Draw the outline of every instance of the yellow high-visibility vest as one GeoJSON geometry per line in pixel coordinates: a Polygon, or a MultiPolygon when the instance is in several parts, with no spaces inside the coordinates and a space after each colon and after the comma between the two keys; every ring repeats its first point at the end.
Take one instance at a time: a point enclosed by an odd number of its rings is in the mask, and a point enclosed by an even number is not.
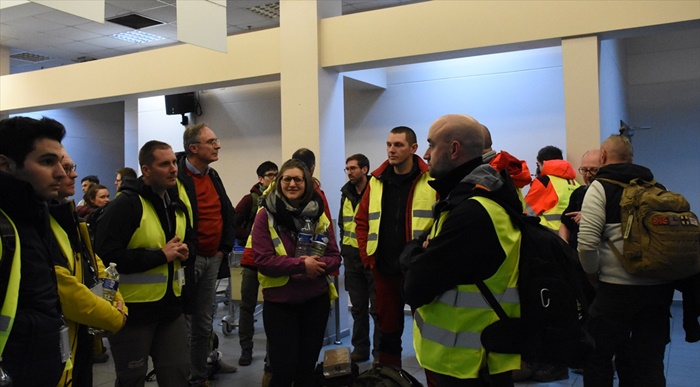
{"type": "MultiPolygon", "coordinates": [[[[486,353],[481,343],[480,336],[483,329],[499,319],[496,313],[482,295],[476,285],[459,285],[442,294],[429,304],[419,307],[414,316],[414,327],[413,336],[416,356],[421,366],[432,371],[462,379],[478,378],[479,370],[487,365],[491,374],[501,373],[520,368],[520,354],[486,353]]],[[[497,234],[501,246],[506,255],[506,259],[494,275],[484,281],[509,317],[520,317],[520,305],[517,285],[521,238],[521,234],[513,225],[506,211],[499,205],[490,199],[482,197],[473,197],[487,210],[497,234]]],[[[444,221],[449,216],[449,211],[443,211],[431,231],[433,237],[439,235],[444,221]]]]}
{"type": "MultiPolygon", "coordinates": [[[[172,261],[173,265],[173,278],[169,279],[168,270],[168,263],[160,265],[145,272],[128,274],[120,274],[120,290],[125,302],[140,303],[161,300],[166,293],[168,283],[172,283],[173,292],[177,298],[181,295],[181,287],[177,278],[177,273],[181,266],[180,261],[176,259],[172,261]]],[[[143,210],[140,226],[136,229],[129,242],[127,248],[131,249],[142,248],[159,249],[165,246],[167,241],[159,219],[154,207],[150,202],[139,195],[143,210]]],[[[187,224],[186,214],[180,209],[176,209],[176,228],[175,235],[184,241],[187,224]]]]}

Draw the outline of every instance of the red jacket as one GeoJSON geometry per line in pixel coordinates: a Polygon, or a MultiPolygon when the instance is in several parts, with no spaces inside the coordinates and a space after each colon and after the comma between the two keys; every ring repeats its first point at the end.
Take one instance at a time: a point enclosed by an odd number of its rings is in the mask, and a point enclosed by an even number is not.
{"type": "MultiPolygon", "coordinates": [[[[355,218],[356,226],[356,234],[361,258],[365,267],[373,268],[375,264],[375,255],[367,256],[367,239],[369,228],[369,221],[368,216],[371,191],[369,183],[366,188],[361,201],[355,218]]],[[[407,244],[412,239],[411,220],[412,212],[410,207],[412,203],[413,195],[417,181],[419,181],[422,175],[428,172],[429,167],[420,157],[414,156],[414,160],[417,164],[420,172],[414,180],[408,199],[407,204],[406,217],[405,221],[407,244]]],[[[387,167],[390,167],[388,160],[371,173],[372,176],[380,181],[379,177],[387,167]]]]}
{"type": "Polygon", "coordinates": [[[489,162],[490,165],[494,167],[498,171],[507,170],[517,188],[522,188],[530,184],[532,180],[530,172],[528,167],[526,161],[518,159],[505,151],[501,151],[494,156],[489,162]]]}

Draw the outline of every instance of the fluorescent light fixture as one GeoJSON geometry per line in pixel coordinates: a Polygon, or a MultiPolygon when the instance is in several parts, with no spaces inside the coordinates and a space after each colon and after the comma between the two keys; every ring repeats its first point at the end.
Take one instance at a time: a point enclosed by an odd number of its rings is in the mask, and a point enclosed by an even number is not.
{"type": "Polygon", "coordinates": [[[122,40],[134,43],[144,43],[166,39],[160,36],[136,30],[116,34],[110,35],[111,37],[122,40]]]}

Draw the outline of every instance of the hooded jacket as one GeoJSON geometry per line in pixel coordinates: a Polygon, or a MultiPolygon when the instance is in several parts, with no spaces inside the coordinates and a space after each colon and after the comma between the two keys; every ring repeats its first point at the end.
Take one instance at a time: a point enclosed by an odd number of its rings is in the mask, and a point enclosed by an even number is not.
{"type": "Polygon", "coordinates": [[[457,168],[441,179],[430,182],[442,199],[435,204],[434,213],[436,217],[448,206],[453,206],[449,216],[442,225],[440,234],[429,242],[429,249],[423,249],[422,244],[427,234],[407,245],[401,256],[401,263],[405,273],[403,289],[406,302],[415,309],[431,302],[436,297],[460,284],[470,284],[491,277],[506,259],[494,227],[484,227],[492,223],[488,213],[481,204],[474,200],[463,200],[478,191],[481,196],[496,198],[519,212],[522,208],[511,179],[501,176],[492,168],[484,166],[480,158],[468,162],[457,168]]]}
{"type": "Polygon", "coordinates": [[[605,178],[626,183],[635,178],[641,178],[650,182],[654,178],[652,173],[648,168],[630,163],[609,164],[600,168],[595,179],[586,191],[581,211],[581,220],[579,225],[578,244],[579,259],[585,272],[592,274],[598,273],[598,277],[601,282],[624,285],[652,285],[664,283],[664,281],[631,275],[624,268],[607,243],[608,239],[613,242],[619,251],[623,251],[623,242],[621,226],[621,215],[620,202],[623,188],[612,183],[598,181],[597,178],[605,178]]]}
{"type": "Polygon", "coordinates": [[[535,216],[540,216],[542,224],[554,230],[558,230],[561,223],[560,218],[563,211],[568,205],[569,199],[572,193],[579,185],[575,180],[576,172],[570,163],[565,160],[548,160],[543,162],[543,166],[540,175],[532,181],[530,189],[525,197],[525,201],[532,210],[535,216]]]}
{"type": "MultiPolygon", "coordinates": [[[[60,308],[53,262],[60,259],[60,252],[53,238],[49,223],[49,216],[47,204],[37,198],[30,184],[0,171],[0,207],[14,223],[18,234],[21,265],[21,274],[14,322],[2,354],[2,367],[12,378],[15,386],[39,385],[46,386],[53,386],[57,385],[64,367],[62,363],[59,348],[59,330],[62,325],[60,308]]],[[[8,286],[4,279],[0,285],[8,286]]]]}

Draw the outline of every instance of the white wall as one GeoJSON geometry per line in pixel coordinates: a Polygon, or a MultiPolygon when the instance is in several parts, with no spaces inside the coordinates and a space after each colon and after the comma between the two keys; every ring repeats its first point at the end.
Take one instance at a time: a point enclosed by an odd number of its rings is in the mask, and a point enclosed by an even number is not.
{"type": "Polygon", "coordinates": [[[469,114],[487,126],[492,134],[494,149],[507,151],[534,166],[537,151],[543,146],[554,145],[565,151],[565,134],[561,47],[548,48],[396,67],[387,69],[387,90],[347,90],[346,95],[346,154],[363,153],[369,157],[373,169],[386,160],[385,141],[390,129],[401,124],[411,127],[417,134],[419,147],[417,153],[422,156],[427,148],[427,132],[430,125],[439,116],[450,113],[469,114]]]}
{"type": "Polygon", "coordinates": [[[697,30],[673,32],[650,37],[630,39],[626,44],[627,51],[630,113],[630,126],[645,127],[650,128],[635,130],[632,140],[635,152],[635,163],[649,167],[658,181],[662,183],[669,189],[683,194],[689,201],[694,212],[700,213],[700,153],[698,149],[700,142],[700,34],[697,30]],[[640,54],[642,45],[646,54],[640,54]]]}
{"type": "Polygon", "coordinates": [[[627,98],[626,69],[626,59],[622,43],[618,40],[601,40],[600,45],[599,73],[600,75],[599,83],[600,97],[600,116],[601,142],[611,134],[617,134],[620,126],[620,120],[629,121],[628,115],[627,98]]]}
{"type": "MultiPolygon", "coordinates": [[[[114,183],[116,174],[116,170],[124,166],[124,103],[120,102],[81,107],[50,110],[19,114],[39,119],[43,116],[55,119],[64,125],[66,129],[66,135],[62,143],[77,166],[78,178],[78,185],[81,178],[87,175],[97,175],[100,179],[100,183],[109,189],[112,196],[116,193],[114,183]]],[[[82,198],[82,192],[76,187],[76,202],[82,198]]]]}
{"type": "Polygon", "coordinates": [[[230,199],[235,205],[244,196],[257,181],[256,169],[263,161],[271,160],[279,166],[292,155],[281,155],[281,123],[279,82],[259,84],[212,90],[200,92],[200,102],[203,112],[202,116],[192,118],[198,123],[207,123],[221,141],[222,148],[219,153],[219,161],[211,165],[220,173],[230,199]]]}

